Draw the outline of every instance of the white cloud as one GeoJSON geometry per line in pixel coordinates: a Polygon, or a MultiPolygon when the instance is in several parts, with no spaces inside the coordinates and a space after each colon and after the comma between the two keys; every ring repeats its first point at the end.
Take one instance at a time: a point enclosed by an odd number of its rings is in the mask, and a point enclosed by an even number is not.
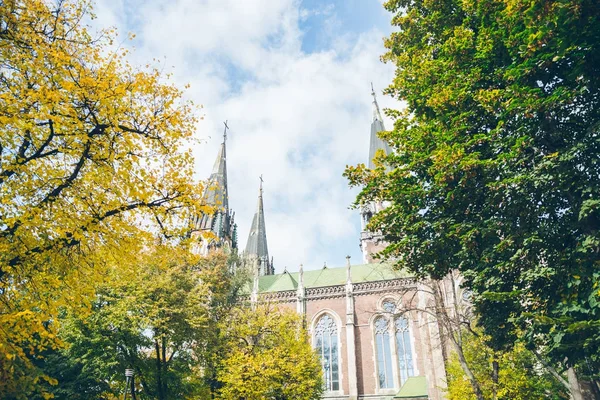
{"type": "MultiPolygon", "coordinates": [[[[334,40],[328,50],[309,54],[302,52],[300,20],[311,16],[297,1],[236,0],[196,0],[120,2],[105,0],[97,4],[98,26],[116,25],[121,32],[135,31],[138,38],[132,61],[141,64],[166,55],[166,65],[171,66],[178,84],[191,83],[187,96],[204,105],[205,119],[199,124],[198,135],[207,141],[196,149],[198,177],[205,178],[209,175],[221,138],[223,120],[229,119],[228,162],[230,205],[235,211],[241,249],[245,246],[248,231],[256,205],[259,175],[264,174],[265,205],[269,251],[275,258],[277,271],[295,270],[301,262],[309,269],[320,267],[325,259],[332,267],[346,263],[341,254],[352,254],[356,264],[361,258],[358,248],[359,218],[357,211],[347,210],[357,192],[350,190],[342,175],[345,165],[366,162],[371,109],[370,80],[382,90],[393,78],[393,67],[380,62],[379,57],[384,51],[382,43],[383,31],[374,30],[334,40]]],[[[379,96],[381,106],[398,106],[393,101],[379,96]]],[[[333,17],[334,9],[323,10],[333,17]]]]}

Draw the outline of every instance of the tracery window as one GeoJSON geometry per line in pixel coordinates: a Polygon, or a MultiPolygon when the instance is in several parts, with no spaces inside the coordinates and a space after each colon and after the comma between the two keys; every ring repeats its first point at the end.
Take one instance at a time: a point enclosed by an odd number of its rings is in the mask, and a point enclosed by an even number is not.
{"type": "Polygon", "coordinates": [[[323,370],[325,389],[327,391],[334,391],[339,390],[340,385],[339,380],[339,362],[338,339],[338,331],[336,323],[330,315],[324,314],[318,321],[315,327],[315,347],[320,357],[323,370]]]}
{"type": "Polygon", "coordinates": [[[377,370],[379,385],[379,389],[391,389],[398,384],[401,386],[405,383],[407,379],[415,374],[413,356],[410,335],[409,322],[406,317],[399,315],[396,302],[392,299],[386,299],[381,304],[381,308],[382,314],[375,319],[374,323],[377,370]],[[397,371],[395,365],[398,365],[397,371]]]}
{"type": "Polygon", "coordinates": [[[408,377],[414,376],[412,349],[410,339],[409,326],[407,318],[400,316],[395,318],[395,329],[396,343],[401,385],[408,379],[408,377]]]}
{"type": "Polygon", "coordinates": [[[384,317],[378,317],[375,321],[375,332],[377,355],[377,361],[379,385],[381,389],[393,388],[394,384],[393,380],[392,363],[391,351],[390,344],[389,323],[388,319],[384,317]]]}

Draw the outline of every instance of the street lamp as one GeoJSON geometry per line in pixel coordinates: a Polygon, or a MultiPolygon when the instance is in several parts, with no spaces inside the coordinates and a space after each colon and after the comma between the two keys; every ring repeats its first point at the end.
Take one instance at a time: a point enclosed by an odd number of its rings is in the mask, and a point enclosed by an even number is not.
{"type": "Polygon", "coordinates": [[[135,400],[134,383],[134,371],[135,370],[127,368],[129,369],[125,369],[126,384],[124,396],[124,400],[127,400],[127,396],[129,388],[131,388],[132,399],[135,400]]]}

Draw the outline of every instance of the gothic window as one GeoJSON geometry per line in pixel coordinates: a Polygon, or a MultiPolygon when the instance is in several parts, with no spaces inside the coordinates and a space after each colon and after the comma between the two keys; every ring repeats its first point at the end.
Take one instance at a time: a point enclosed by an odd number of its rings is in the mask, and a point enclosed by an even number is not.
{"type": "Polygon", "coordinates": [[[389,300],[385,300],[387,301],[384,301],[382,307],[385,312],[394,314],[396,310],[396,305],[393,301],[389,300]]]}
{"type": "Polygon", "coordinates": [[[408,319],[401,317],[395,317],[395,331],[397,352],[399,371],[400,371],[401,385],[403,385],[407,378],[414,375],[413,360],[408,321],[408,319]]]}
{"type": "Polygon", "coordinates": [[[323,370],[325,389],[327,391],[334,391],[339,390],[340,385],[339,380],[339,363],[338,340],[338,331],[336,323],[330,315],[324,314],[318,321],[315,327],[315,347],[320,357],[323,370]]]}
{"type": "Polygon", "coordinates": [[[385,317],[378,317],[375,322],[375,332],[377,355],[377,362],[379,386],[382,389],[393,388],[394,384],[393,380],[392,365],[390,342],[389,323],[385,317]]]}

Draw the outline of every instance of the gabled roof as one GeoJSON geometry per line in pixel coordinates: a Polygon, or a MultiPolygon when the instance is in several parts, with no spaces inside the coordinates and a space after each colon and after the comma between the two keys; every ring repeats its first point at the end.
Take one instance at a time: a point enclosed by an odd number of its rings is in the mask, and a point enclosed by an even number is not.
{"type": "Polygon", "coordinates": [[[404,384],[396,396],[393,397],[393,399],[417,399],[428,398],[427,381],[426,376],[417,376],[413,377],[409,377],[404,384]]]}
{"type": "MultiPolygon", "coordinates": [[[[384,264],[370,263],[372,264],[357,265],[351,266],[351,274],[352,282],[356,283],[378,281],[408,277],[407,273],[392,269],[391,264],[384,264]]],[[[329,268],[325,267],[317,270],[305,270],[303,274],[304,288],[315,288],[320,287],[342,285],[346,284],[346,267],[329,268]]],[[[298,286],[298,272],[291,273],[287,271],[281,274],[259,277],[259,292],[262,293],[297,290],[298,286]]]]}

